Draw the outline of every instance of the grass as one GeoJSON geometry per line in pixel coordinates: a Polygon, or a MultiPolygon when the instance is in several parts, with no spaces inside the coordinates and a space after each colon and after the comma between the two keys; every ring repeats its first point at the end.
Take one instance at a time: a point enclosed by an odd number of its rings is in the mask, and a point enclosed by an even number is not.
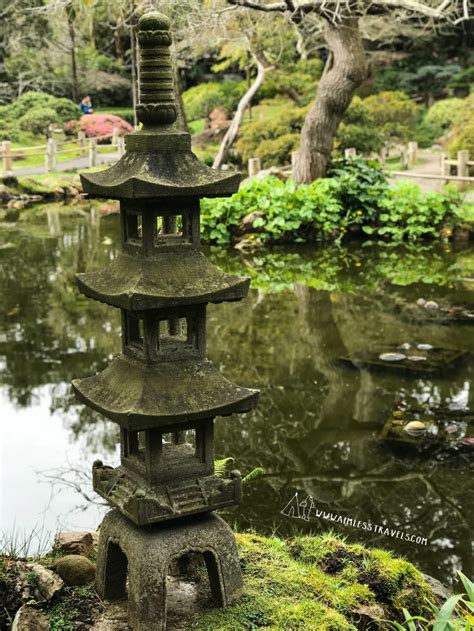
{"type": "Polygon", "coordinates": [[[188,127],[191,134],[194,134],[199,133],[203,131],[205,127],[205,120],[204,118],[188,122],[188,127]]]}
{"type": "Polygon", "coordinates": [[[134,114],[133,107],[129,106],[130,107],[124,107],[118,106],[116,107],[94,108],[94,113],[99,114],[107,114],[119,116],[125,120],[133,124],[134,114]]]}

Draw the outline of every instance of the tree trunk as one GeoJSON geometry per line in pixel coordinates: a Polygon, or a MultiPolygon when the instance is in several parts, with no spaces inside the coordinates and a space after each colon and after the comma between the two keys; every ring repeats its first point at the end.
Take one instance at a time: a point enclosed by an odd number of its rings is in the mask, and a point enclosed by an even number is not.
{"type": "Polygon", "coordinates": [[[75,14],[74,9],[71,5],[66,8],[68,28],[71,44],[71,60],[72,82],[72,98],[76,103],[78,100],[79,91],[76,52],[76,36],[74,20],[75,20],[75,14]]]}
{"type": "Polygon", "coordinates": [[[349,17],[343,19],[335,25],[327,22],[325,26],[325,37],[330,53],[326,67],[318,85],[316,99],[306,118],[301,134],[300,150],[295,168],[295,180],[299,183],[309,183],[318,178],[325,176],[330,160],[335,134],[343,116],[351,101],[355,91],[367,77],[368,71],[365,55],[359,31],[357,18],[349,17]]]}
{"type": "Polygon", "coordinates": [[[245,111],[249,105],[252,99],[262,84],[266,73],[274,67],[269,66],[264,63],[254,55],[253,55],[257,65],[257,75],[253,83],[240,100],[233,119],[222,141],[219,149],[213,163],[213,169],[219,169],[227,158],[229,151],[236,137],[244,116],[245,111]]]}

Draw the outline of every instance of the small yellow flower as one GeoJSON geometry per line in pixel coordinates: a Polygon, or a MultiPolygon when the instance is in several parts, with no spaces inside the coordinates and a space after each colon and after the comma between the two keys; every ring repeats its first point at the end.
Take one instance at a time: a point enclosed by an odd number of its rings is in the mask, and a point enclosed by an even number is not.
{"type": "Polygon", "coordinates": [[[359,216],[363,215],[363,212],[361,210],[357,210],[359,211],[356,211],[356,215],[360,215],[359,216]]]}
{"type": "Polygon", "coordinates": [[[356,261],[355,264],[356,267],[360,267],[362,266],[362,262],[358,261],[356,261]]]}

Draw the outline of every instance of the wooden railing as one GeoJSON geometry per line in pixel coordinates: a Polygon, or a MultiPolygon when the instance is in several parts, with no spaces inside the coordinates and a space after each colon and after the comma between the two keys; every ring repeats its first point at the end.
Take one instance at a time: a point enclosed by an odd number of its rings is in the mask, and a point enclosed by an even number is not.
{"type": "Polygon", "coordinates": [[[75,158],[68,157],[66,161],[83,156],[88,156],[87,167],[95,167],[98,163],[98,156],[102,148],[116,148],[116,153],[111,156],[113,160],[123,155],[125,148],[125,138],[119,134],[119,130],[115,128],[112,134],[108,134],[87,139],[85,132],[79,132],[77,138],[59,140],[55,138],[49,138],[46,144],[27,147],[17,147],[13,149],[10,141],[1,142],[0,157],[2,164],[2,173],[15,175],[15,170],[13,166],[15,161],[20,162],[30,157],[39,156],[44,156],[44,172],[47,173],[56,170],[61,161],[61,157],[65,154],[75,153],[75,158]],[[111,139],[109,143],[98,144],[102,141],[111,139]]]}
{"type": "MultiPolygon", "coordinates": [[[[453,181],[458,182],[460,190],[464,188],[470,183],[474,185],[474,177],[470,176],[470,167],[474,167],[474,161],[469,159],[469,151],[465,150],[458,151],[456,159],[449,159],[448,153],[440,153],[440,165],[438,173],[418,173],[412,170],[408,170],[416,165],[419,156],[417,143],[413,141],[402,147],[397,155],[401,162],[403,171],[389,171],[390,175],[399,176],[404,176],[408,178],[431,179],[441,180],[445,182],[453,181]]],[[[250,158],[248,162],[248,173],[249,177],[256,176],[262,169],[261,158],[250,158]]],[[[295,151],[291,153],[291,166],[289,165],[279,168],[279,171],[286,177],[291,177],[299,153],[295,151]]],[[[344,151],[344,157],[349,158],[358,156],[355,148],[349,148],[344,151]]],[[[387,153],[382,151],[380,155],[373,157],[384,164],[387,158],[387,153]]]]}

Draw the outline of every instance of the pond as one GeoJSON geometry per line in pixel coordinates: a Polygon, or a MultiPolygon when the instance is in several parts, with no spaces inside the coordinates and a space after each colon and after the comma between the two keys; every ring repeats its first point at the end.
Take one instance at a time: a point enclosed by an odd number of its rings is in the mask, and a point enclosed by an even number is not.
{"type": "MultiPolygon", "coordinates": [[[[226,377],[242,385],[261,388],[261,400],[254,413],[217,419],[216,448],[218,457],[233,457],[242,474],[261,466],[265,473],[245,485],[244,503],[224,515],[234,527],[282,535],[332,529],[351,540],[393,549],[447,583],[458,568],[474,577],[472,538],[474,505],[473,448],[469,438],[461,449],[453,439],[447,447],[418,448],[382,439],[384,427],[415,405],[449,409],[455,420],[473,408],[472,363],[468,357],[444,373],[373,370],[371,364],[356,362],[351,366],[340,359],[410,345],[426,344],[438,347],[474,352],[474,329],[467,323],[443,322],[415,304],[419,298],[442,305],[474,306],[474,247],[425,244],[403,250],[355,242],[348,247],[281,247],[249,254],[209,247],[210,259],[228,271],[251,275],[252,289],[244,302],[209,306],[209,355],[226,377]],[[290,512],[296,492],[300,501],[310,495],[317,509],[351,519],[355,523],[344,525],[314,512],[307,521],[290,512]],[[395,531],[410,533],[415,541],[401,539],[395,531]],[[383,526],[365,530],[357,521],[383,526]]],[[[74,273],[99,268],[119,252],[119,228],[117,215],[102,216],[95,206],[28,208],[18,222],[0,227],[1,299],[1,524],[4,544],[21,543],[34,530],[33,547],[59,529],[96,528],[105,509],[90,487],[90,467],[97,456],[112,465],[119,461],[117,426],[75,402],[69,386],[70,379],[92,374],[104,368],[120,347],[119,312],[79,295],[74,284],[74,273]]]]}

